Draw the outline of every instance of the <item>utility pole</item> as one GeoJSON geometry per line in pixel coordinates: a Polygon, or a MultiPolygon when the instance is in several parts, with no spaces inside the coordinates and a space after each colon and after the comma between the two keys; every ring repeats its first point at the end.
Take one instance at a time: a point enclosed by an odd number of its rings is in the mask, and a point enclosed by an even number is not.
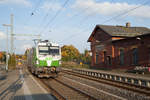
{"type": "Polygon", "coordinates": [[[6,50],[7,48],[6,53],[6,67],[5,68],[7,72],[8,70],[8,63],[9,55],[8,57],[9,52],[8,47],[8,27],[12,26],[11,25],[5,24],[2,25],[6,27],[7,38],[6,43],[6,50]]]}
{"type": "Polygon", "coordinates": [[[11,56],[14,52],[14,42],[13,29],[13,16],[15,15],[11,14],[11,41],[10,39],[11,45],[11,52],[10,50],[11,56]]]}
{"type": "Polygon", "coordinates": [[[6,71],[8,71],[8,26],[7,28],[7,41],[6,39],[7,43],[6,41],[7,46],[6,49],[7,47],[6,58],[6,71]]]}
{"type": "Polygon", "coordinates": [[[14,45],[13,47],[14,43],[13,45],[14,38],[13,40],[14,36],[13,38],[13,14],[11,14],[10,20],[10,24],[4,24],[2,25],[7,27],[7,38],[6,42],[7,40],[6,45],[7,50],[6,55],[6,71],[8,71],[8,61],[9,57],[8,52],[8,27],[12,28],[11,29],[11,38],[10,43],[11,41],[10,45],[11,43],[11,51],[10,49],[11,56],[14,52],[14,49],[13,51],[14,45]]]}

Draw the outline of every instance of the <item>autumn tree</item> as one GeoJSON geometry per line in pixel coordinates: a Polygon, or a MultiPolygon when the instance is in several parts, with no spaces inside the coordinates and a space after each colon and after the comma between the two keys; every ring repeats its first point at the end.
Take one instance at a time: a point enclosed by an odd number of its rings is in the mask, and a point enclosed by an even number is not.
{"type": "Polygon", "coordinates": [[[76,61],[79,57],[80,54],[77,48],[76,48],[72,45],[65,45],[61,48],[62,56],[62,60],[65,61],[76,61]]]}
{"type": "Polygon", "coordinates": [[[2,61],[3,55],[1,51],[0,54],[0,61],[2,61]]]}
{"type": "Polygon", "coordinates": [[[6,52],[0,52],[0,60],[1,62],[5,62],[6,60],[6,52]]]}

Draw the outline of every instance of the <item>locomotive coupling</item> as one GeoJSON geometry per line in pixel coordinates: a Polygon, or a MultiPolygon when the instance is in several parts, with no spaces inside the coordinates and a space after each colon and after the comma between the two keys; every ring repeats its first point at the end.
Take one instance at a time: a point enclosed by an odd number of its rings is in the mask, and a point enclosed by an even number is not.
{"type": "Polygon", "coordinates": [[[55,72],[56,70],[55,66],[54,68],[53,66],[50,70],[52,71],[50,72],[55,72]]]}

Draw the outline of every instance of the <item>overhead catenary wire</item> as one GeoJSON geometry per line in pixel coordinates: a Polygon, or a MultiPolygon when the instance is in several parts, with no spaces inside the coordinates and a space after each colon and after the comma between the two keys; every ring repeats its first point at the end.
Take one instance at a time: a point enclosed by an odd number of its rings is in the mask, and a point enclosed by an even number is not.
{"type": "Polygon", "coordinates": [[[115,2],[113,1],[115,0],[111,0],[111,3],[115,2]]]}
{"type": "Polygon", "coordinates": [[[43,0],[39,0],[38,2],[29,14],[28,18],[26,18],[28,19],[23,21],[25,21],[24,24],[25,25],[26,25],[30,22],[31,18],[35,15],[35,13],[39,7],[42,1],[43,0]]]}
{"type": "MultiPolygon", "coordinates": [[[[108,18],[108,21],[108,23],[110,19],[111,22],[111,20],[119,18],[121,16],[123,15],[121,14],[125,15],[123,14],[128,14],[130,11],[138,8],[146,4],[146,3],[149,1],[145,2],[141,5],[138,6],[125,11],[126,12],[123,12],[109,19],[108,18]]],[[[80,26],[84,21],[88,21],[86,20],[91,16],[93,15],[89,14],[84,18],[82,19],[84,20],[80,21],[80,25],[79,23],[80,26]]],[[[104,22],[100,23],[102,24],[107,23],[105,21],[107,21],[107,20],[104,21],[104,22]]],[[[115,1],[113,0],[110,2],[113,3],[115,1]]],[[[96,13],[97,9],[96,8],[95,12],[92,13],[96,13]]]]}
{"type": "Polygon", "coordinates": [[[42,0],[38,0],[40,1],[35,5],[35,7],[31,13],[31,16],[33,16],[35,12],[36,12],[40,5],[42,0]]]}
{"type": "MultiPolygon", "coordinates": [[[[67,20],[70,20],[75,17],[80,16],[81,16],[81,13],[86,12],[89,8],[90,7],[86,7],[86,8],[76,13],[69,18],[66,19],[59,23],[70,22],[67,20]]],[[[55,25],[56,27],[56,24],[55,25]]]]}
{"type": "Polygon", "coordinates": [[[122,13],[115,16],[109,19],[104,21],[103,23],[102,21],[102,24],[106,23],[114,19],[117,19],[119,17],[129,13],[139,8],[140,8],[149,2],[150,2],[149,0],[143,3],[144,4],[138,5],[138,6],[131,9],[122,13]]]}
{"type": "MultiPolygon", "coordinates": [[[[90,14],[89,14],[81,20],[77,26],[81,26],[83,23],[83,22],[87,21],[90,16],[92,16],[91,12],[90,14]]],[[[87,7],[81,11],[80,10],[81,13],[86,11],[91,7],[89,6],[87,7]]],[[[72,35],[67,38],[71,38],[77,35],[75,34],[72,35]]],[[[97,13],[95,12],[99,9],[97,7],[96,10],[92,13],[97,13]]],[[[77,14],[72,17],[77,16],[81,14],[78,13],[78,15],[77,14]]],[[[86,29],[81,32],[84,32],[86,30],[88,29],[86,29]]],[[[66,37],[64,40],[63,38],[63,41],[67,39],[66,37]]],[[[111,1],[112,2],[115,0],[111,1]]],[[[68,20],[68,22],[69,22],[69,21],[68,20]]]]}
{"type": "MultiPolygon", "coordinates": [[[[80,13],[86,12],[90,7],[89,6],[80,11],[76,13],[72,16],[71,17],[64,20],[65,21],[58,22],[61,23],[65,22],[65,23],[70,21],[67,20],[70,20],[75,17],[83,15],[80,13]]],[[[44,21],[48,15],[46,15],[43,19],[42,23],[43,21],[44,23],[44,21]]],[[[42,25],[41,23],[40,27],[42,25]]],[[[54,23],[53,26],[54,28],[54,23]]],[[[84,19],[86,19],[85,17],[84,19]]],[[[50,10],[50,9],[49,8],[49,10],[50,10]]],[[[48,10],[48,12],[49,12],[49,11],[48,10]]],[[[55,25],[56,27],[56,24],[55,25]]],[[[81,25],[81,24],[80,23],[80,25],[81,25]]]]}
{"type": "MultiPolygon", "coordinates": [[[[80,13],[86,12],[90,7],[86,7],[86,8],[75,14],[70,18],[65,20],[64,22],[71,19],[74,17],[81,15],[80,13]]],[[[71,37],[76,36],[76,34],[74,34],[64,39],[63,40],[63,41],[67,39],[68,38],[73,38],[71,37]]],[[[80,27],[82,23],[79,23],[80,27]]],[[[85,20],[86,20],[86,18],[82,19],[85,20]]],[[[81,31],[84,32],[86,30],[81,31]]],[[[90,16],[89,14],[88,16],[90,16]]],[[[84,22],[83,20],[82,22],[84,22]]],[[[68,21],[68,22],[69,22],[70,21],[68,21]]],[[[62,22],[61,21],[61,23],[62,23],[62,22]]],[[[67,32],[66,31],[66,33],[67,33],[67,32]]]]}
{"type": "MultiPolygon", "coordinates": [[[[61,12],[70,0],[66,0],[62,6],[56,13],[48,22],[43,28],[40,32],[39,34],[40,34],[44,33],[45,29],[49,28],[47,27],[52,27],[48,25],[50,25],[51,22],[52,23],[61,12]]],[[[52,25],[53,24],[51,24],[51,25],[52,25]]]]}
{"type": "MultiPolygon", "coordinates": [[[[119,17],[129,13],[139,8],[140,8],[149,2],[150,2],[149,0],[148,0],[142,4],[135,7],[131,9],[129,9],[129,10],[115,16],[106,20],[101,23],[102,24],[104,24],[108,22],[113,20],[114,19],[120,18],[119,17]]],[[[67,40],[67,41],[77,36],[79,36],[77,33],[76,34],[72,34],[72,35],[66,38],[61,41],[62,42],[67,40]]],[[[88,29],[84,29],[79,33],[84,32],[88,29]]]]}
{"type": "MultiPolygon", "coordinates": [[[[130,12],[125,14],[124,15],[117,19],[118,20],[124,20],[125,22],[125,19],[124,18],[129,16],[130,15],[132,14],[130,12]]],[[[146,1],[148,0],[144,0],[146,1]]],[[[135,20],[137,21],[139,20],[135,20]]],[[[138,23],[139,23],[140,22],[138,22],[138,23]]],[[[144,22],[144,24],[145,24],[145,23],[144,22]]]]}
{"type": "Polygon", "coordinates": [[[45,21],[49,15],[49,13],[51,9],[49,6],[47,13],[46,13],[44,17],[43,15],[43,18],[38,26],[39,27],[35,30],[36,32],[37,34],[38,32],[37,33],[38,30],[42,25],[45,21]]]}
{"type": "MultiPolygon", "coordinates": [[[[59,23],[68,22],[70,21],[67,21],[72,19],[72,18],[82,15],[79,13],[82,13],[88,10],[89,8],[90,7],[86,7],[86,8],[82,10],[79,12],[78,12],[72,16],[68,19],[66,19],[59,23]]],[[[56,25],[56,24],[55,23],[55,25],[56,25]]]]}

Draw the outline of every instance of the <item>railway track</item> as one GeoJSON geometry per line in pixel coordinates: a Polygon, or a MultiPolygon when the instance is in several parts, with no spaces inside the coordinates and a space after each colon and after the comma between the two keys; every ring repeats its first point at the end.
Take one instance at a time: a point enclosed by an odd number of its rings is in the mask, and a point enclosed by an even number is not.
{"type": "MultiPolygon", "coordinates": [[[[60,73],[59,77],[55,78],[46,79],[42,79],[36,78],[40,81],[47,87],[45,88],[49,88],[50,93],[55,96],[58,100],[150,100],[149,94],[144,94],[142,91],[137,93],[142,93],[142,96],[137,96],[137,94],[132,94],[134,95],[133,97],[131,93],[126,94],[126,90],[123,94],[122,89],[123,89],[132,91],[133,88],[128,89],[126,88],[130,88],[126,85],[114,82],[110,82],[109,80],[103,80],[92,77],[91,77],[84,75],[79,75],[79,73],[74,73],[70,71],[62,71],[64,72],[60,73]],[[108,84],[107,85],[103,85],[101,86],[97,83],[104,84],[108,84]],[[118,90],[114,88],[115,87],[120,89],[118,93],[118,90]],[[112,87],[106,86],[108,85],[115,86],[113,87],[112,87]],[[109,89],[104,89],[107,87],[109,87],[109,89]],[[112,89],[114,89],[113,91],[112,93],[112,89]],[[96,83],[93,82],[98,82],[96,83]],[[147,97],[144,97],[145,96],[147,97]]],[[[138,91],[134,91],[132,92],[136,92],[138,91]]],[[[148,91],[147,93],[149,93],[148,91]]]]}
{"type": "Polygon", "coordinates": [[[110,80],[105,79],[101,79],[94,77],[89,76],[77,73],[70,71],[66,70],[68,71],[64,70],[63,69],[63,73],[70,75],[72,75],[80,78],[84,78],[85,79],[90,80],[101,83],[116,87],[122,89],[129,91],[133,91],[132,92],[141,94],[145,96],[148,96],[149,98],[150,94],[150,89],[145,87],[140,86],[142,87],[140,87],[135,85],[123,83],[122,82],[118,82],[110,80]]]}
{"type": "MultiPolygon", "coordinates": [[[[39,78],[33,75],[34,78],[42,85],[43,85],[44,88],[52,94],[50,95],[52,95],[58,100],[100,100],[96,98],[74,87],[71,86],[73,85],[69,85],[70,83],[71,82],[62,81],[60,80],[64,80],[60,77],[54,78],[39,78]],[[69,84],[66,84],[67,83],[69,84]]],[[[27,71],[29,75],[30,73],[31,75],[31,72],[27,71]]]]}
{"type": "Polygon", "coordinates": [[[112,100],[127,100],[127,99],[114,95],[113,95],[110,93],[104,92],[106,91],[99,90],[95,88],[89,86],[76,81],[72,80],[68,78],[64,77],[64,74],[61,74],[58,78],[42,79],[36,78],[35,76],[35,78],[43,84],[44,84],[45,88],[47,88],[49,92],[59,100],[109,100],[107,99],[112,100]]]}
{"type": "Polygon", "coordinates": [[[83,92],[78,89],[73,87],[71,85],[65,84],[67,83],[63,81],[59,81],[64,79],[59,78],[56,78],[54,79],[41,79],[42,82],[49,88],[50,88],[51,93],[59,100],[99,100],[94,97],[90,96],[90,95],[83,92]]]}

